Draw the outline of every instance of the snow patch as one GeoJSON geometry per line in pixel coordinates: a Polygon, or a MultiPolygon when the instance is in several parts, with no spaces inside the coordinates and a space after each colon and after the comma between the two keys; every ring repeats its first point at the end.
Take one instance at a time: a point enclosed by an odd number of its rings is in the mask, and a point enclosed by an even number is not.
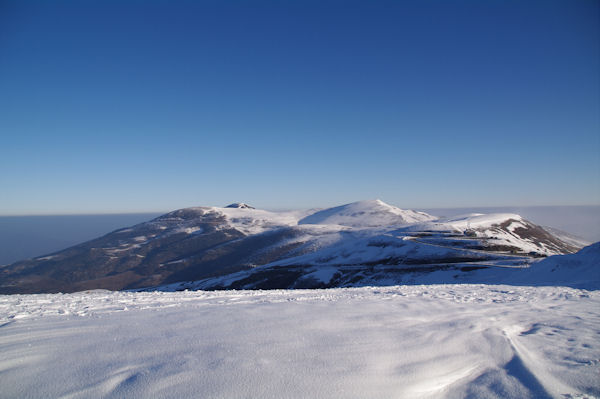
{"type": "Polygon", "coordinates": [[[52,256],[47,256],[36,258],[36,260],[51,260],[55,258],[57,256],[55,255],[50,255],[52,256]]]}

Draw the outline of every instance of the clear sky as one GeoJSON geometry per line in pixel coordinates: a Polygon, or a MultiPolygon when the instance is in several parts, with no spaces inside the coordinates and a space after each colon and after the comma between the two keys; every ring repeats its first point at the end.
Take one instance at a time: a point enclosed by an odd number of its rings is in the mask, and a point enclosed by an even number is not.
{"type": "Polygon", "coordinates": [[[238,1],[6,1],[0,1],[0,214],[35,214],[160,211],[198,205],[223,205],[239,200],[266,209],[326,206],[374,198],[405,208],[600,204],[600,2],[591,0],[537,1],[238,1]]]}

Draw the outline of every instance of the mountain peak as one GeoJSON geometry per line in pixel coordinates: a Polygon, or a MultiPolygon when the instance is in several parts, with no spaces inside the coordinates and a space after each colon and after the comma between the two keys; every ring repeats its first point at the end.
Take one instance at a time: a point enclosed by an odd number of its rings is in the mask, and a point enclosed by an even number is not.
{"type": "Polygon", "coordinates": [[[255,209],[255,208],[245,203],[233,203],[231,204],[226,206],[226,208],[230,208],[245,209],[255,209]]]}
{"type": "Polygon", "coordinates": [[[298,224],[334,224],[355,227],[375,227],[397,225],[427,221],[435,219],[434,217],[424,213],[408,210],[404,210],[388,204],[378,199],[355,202],[323,210],[315,213],[300,220],[298,224]]]}
{"type": "Polygon", "coordinates": [[[374,206],[382,205],[387,206],[392,206],[379,199],[368,199],[370,200],[365,200],[357,201],[346,205],[355,205],[374,206]]]}

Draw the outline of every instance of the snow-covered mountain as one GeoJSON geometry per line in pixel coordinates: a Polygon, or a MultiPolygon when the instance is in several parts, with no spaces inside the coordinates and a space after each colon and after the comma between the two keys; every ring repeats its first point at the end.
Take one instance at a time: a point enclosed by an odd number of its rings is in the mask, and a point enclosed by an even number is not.
{"type": "Polygon", "coordinates": [[[199,207],[176,210],[145,223],[118,230],[97,239],[45,256],[16,263],[0,269],[0,293],[22,293],[72,291],[101,288],[117,290],[164,286],[180,289],[192,286],[209,289],[248,288],[310,288],[378,284],[407,283],[415,274],[430,275],[443,271],[458,276],[468,275],[475,270],[525,267],[545,256],[575,252],[580,248],[573,240],[566,240],[514,214],[474,214],[448,219],[439,219],[425,213],[401,209],[377,200],[357,202],[319,211],[272,212],[256,209],[244,203],[237,203],[224,207],[199,207]]]}
{"type": "Polygon", "coordinates": [[[297,224],[340,225],[361,228],[374,228],[388,226],[395,226],[434,220],[437,218],[422,212],[418,212],[410,210],[405,210],[389,205],[378,199],[376,200],[361,201],[319,211],[300,220],[297,224]]]}

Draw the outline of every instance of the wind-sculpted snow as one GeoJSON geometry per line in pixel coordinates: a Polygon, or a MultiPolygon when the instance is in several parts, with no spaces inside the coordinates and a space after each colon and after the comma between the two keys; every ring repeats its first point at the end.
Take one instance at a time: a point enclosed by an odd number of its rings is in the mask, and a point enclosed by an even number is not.
{"type": "Polygon", "coordinates": [[[600,398],[600,292],[556,287],[524,287],[472,285],[429,285],[281,291],[151,292],[141,293],[98,291],[78,293],[0,296],[0,397],[139,398],[223,397],[322,398],[600,398]]]}

